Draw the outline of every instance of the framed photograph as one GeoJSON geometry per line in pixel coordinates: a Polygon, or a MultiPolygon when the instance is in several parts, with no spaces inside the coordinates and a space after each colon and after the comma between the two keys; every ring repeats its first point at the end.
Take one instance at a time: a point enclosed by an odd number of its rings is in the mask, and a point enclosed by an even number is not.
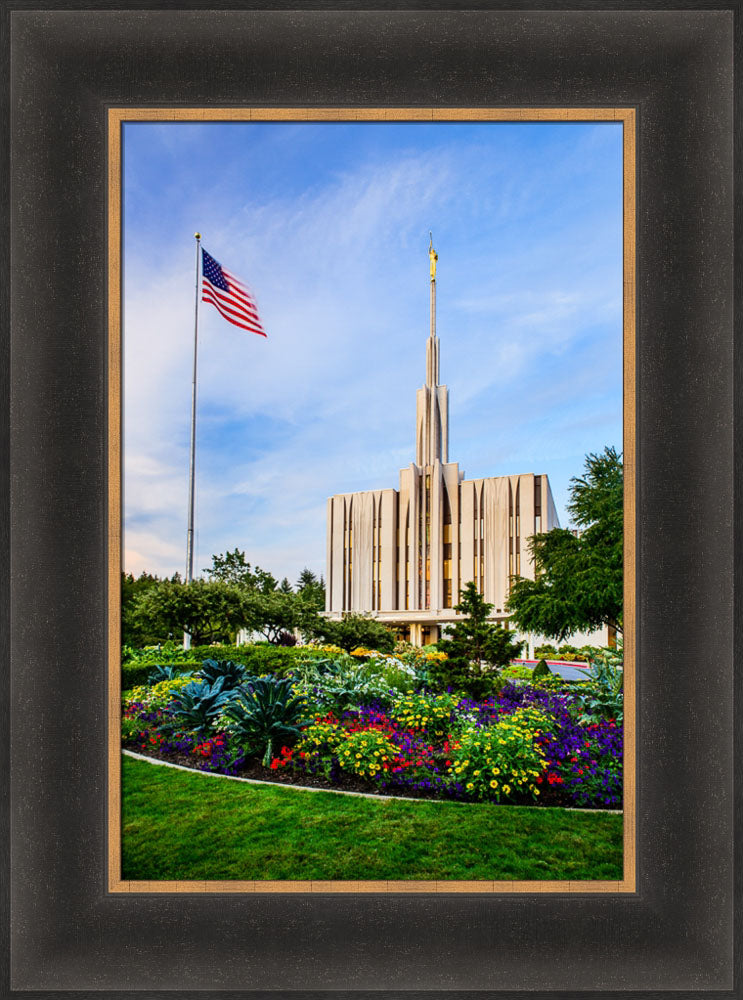
{"type": "MultiPolygon", "coordinates": [[[[9,993],[66,991],[419,992],[709,991],[734,992],[733,667],[739,609],[733,604],[734,535],[733,202],[733,10],[626,12],[205,10],[11,11],[7,14],[11,116],[10,531],[11,606],[6,609],[10,676],[9,993]],[[620,867],[539,878],[539,867],[463,877],[447,866],[353,871],[352,866],[254,868],[246,879],[203,863],[203,829],[235,819],[220,790],[204,808],[165,769],[126,757],[127,766],[159,774],[160,793],[184,814],[196,808],[193,834],[170,847],[172,867],[146,868],[170,833],[143,805],[150,791],[120,782],[120,571],[174,571],[167,488],[155,453],[157,398],[174,392],[167,357],[142,365],[157,330],[172,344],[174,261],[166,260],[176,204],[214,187],[218,168],[247,173],[246,146],[264,139],[263,199],[244,204],[276,225],[269,209],[295,184],[294,222],[318,210],[310,195],[324,143],[324,170],[352,185],[355,150],[380,159],[365,130],[386,129],[391,160],[421,163],[438,128],[446,129],[463,161],[450,167],[455,190],[479,183],[515,134],[538,147],[537,129],[552,130],[551,166],[581,163],[582,188],[553,186],[551,171],[531,175],[529,225],[574,223],[594,325],[605,291],[600,274],[601,235],[588,230],[593,184],[615,181],[617,296],[624,355],[619,368],[594,345],[594,384],[613,368],[624,402],[616,418],[624,433],[625,778],[620,867]],[[137,393],[122,404],[122,344],[137,319],[137,393]],[[122,858],[122,786],[127,789],[131,854],[122,858]],[[314,129],[314,142],[297,152],[299,129],[314,129]],[[595,152],[611,134],[615,159],[595,152]],[[146,550],[160,525],[161,552],[146,550]],[[468,147],[473,122],[483,130],[468,147]]],[[[436,288],[444,258],[434,225],[419,254],[429,297],[426,382],[419,393],[414,465],[444,485],[421,493],[419,555],[396,573],[385,563],[387,519],[403,495],[358,476],[325,431],[304,459],[344,470],[327,491],[326,618],[370,611],[415,645],[435,637],[467,575],[508,626],[506,603],[496,597],[485,495],[499,480],[473,478],[473,509],[446,519],[447,475],[463,495],[470,484],[449,462],[446,377],[439,377],[436,288]],[[477,502],[483,511],[472,567],[452,570],[445,527],[476,518],[477,502]],[[333,527],[349,497],[370,498],[369,594],[363,588],[362,499],[341,532],[333,527]]],[[[259,271],[224,253],[237,231],[226,224],[196,239],[196,281],[188,281],[206,338],[215,319],[246,338],[292,324],[262,291],[281,260],[296,271],[314,250],[280,252],[281,232],[259,271]],[[234,274],[256,287],[258,305],[234,274]]],[[[183,540],[187,581],[208,557],[221,535],[191,519],[183,540]]],[[[375,374],[394,401],[409,348],[390,341],[375,374]]],[[[209,418],[228,459],[230,415],[217,410],[219,371],[207,369],[209,418]]],[[[476,196],[447,202],[453,242],[462,238],[464,213],[484,219],[492,208],[476,196]]],[[[549,480],[531,475],[527,518],[549,519],[549,480]]],[[[347,212],[348,257],[375,233],[357,204],[360,246],[353,246],[354,213],[347,212]]],[[[257,409],[267,438],[282,394],[275,389],[257,409]]],[[[532,826],[511,851],[539,853],[544,835],[532,826]]],[[[516,508],[508,571],[518,577],[522,555],[516,508]]],[[[247,819],[243,837],[274,829],[277,815],[247,819]]],[[[348,425],[339,390],[354,368],[338,366],[336,414],[348,425]]],[[[414,212],[404,218],[410,251],[421,223],[414,212]]],[[[567,312],[578,339],[590,340],[579,311],[567,312]]],[[[274,543],[272,572],[294,574],[274,543]]],[[[374,308],[377,288],[361,290],[358,309],[374,308]]],[[[296,236],[320,233],[334,213],[327,213],[296,236]]],[[[224,372],[224,399],[235,399],[240,387],[224,372]]],[[[523,316],[528,290],[508,284],[523,316]]],[[[324,310],[330,302],[318,276],[311,283],[324,310]]],[[[477,778],[465,773],[461,795],[474,796],[477,778]]],[[[503,482],[535,471],[507,466],[503,482]]],[[[322,345],[328,357],[341,350],[338,336],[322,345]]],[[[231,783],[187,775],[222,790],[231,783]]],[[[406,284],[395,243],[397,284],[406,284]]],[[[586,416],[600,434],[602,414],[586,416]]]]}
{"type": "Polygon", "coordinates": [[[109,114],[110,212],[111,257],[110,398],[124,403],[110,408],[110,456],[122,452],[123,488],[110,481],[111,539],[123,534],[120,559],[110,558],[110,726],[116,728],[124,689],[122,730],[109,747],[111,800],[109,885],[112,891],[229,891],[634,892],[634,546],[623,556],[622,508],[629,538],[634,537],[634,393],[621,391],[635,382],[635,114],[633,109],[364,109],[233,109],[115,109],[109,114]],[[533,580],[528,538],[554,528],[572,555],[601,564],[601,607],[567,623],[560,648],[509,623],[509,579],[533,580]],[[158,811],[154,782],[186,780],[152,762],[262,783],[250,790],[228,781],[235,798],[207,829],[191,819],[210,783],[189,781],[194,804],[175,812],[169,789],[158,811]],[[196,283],[190,232],[175,268],[171,257],[205,175],[214,178],[199,210],[230,260],[248,256],[261,303],[216,260],[214,242],[196,232],[196,283]],[[576,545],[564,506],[582,474],[589,504],[611,508],[576,545]],[[592,710],[568,682],[603,670],[606,705],[592,710]],[[476,637],[497,644],[486,672],[454,666],[476,637]],[[381,488],[384,464],[405,455],[406,423],[416,431],[398,489],[381,488]],[[261,833],[236,854],[220,843],[216,830],[241,823],[261,833]],[[422,334],[415,335],[415,226],[420,230],[422,334]],[[378,804],[306,795],[296,786],[383,798],[378,804]],[[529,682],[538,659],[552,656],[553,683],[542,689],[529,682]],[[295,785],[277,798],[275,830],[265,811],[266,783],[295,785]],[[285,691],[297,698],[281,717],[255,701],[285,691]],[[500,464],[500,477],[465,475],[488,457],[500,464]],[[213,721],[201,719],[193,697],[219,701],[213,721]],[[421,222],[436,217],[442,261],[421,222]],[[285,809],[295,809],[296,845],[286,833],[285,809]],[[416,367],[426,374],[411,415],[416,367]],[[518,816],[534,860],[524,862],[518,816]],[[234,620],[208,609],[234,602],[234,620]],[[126,571],[123,614],[117,602],[121,570],[126,571]],[[524,451],[538,463],[537,474],[524,472],[524,451]],[[455,255],[446,281],[446,239],[455,255]],[[252,640],[229,645],[250,624],[252,640]],[[179,451],[182,484],[173,497],[179,451]]]}

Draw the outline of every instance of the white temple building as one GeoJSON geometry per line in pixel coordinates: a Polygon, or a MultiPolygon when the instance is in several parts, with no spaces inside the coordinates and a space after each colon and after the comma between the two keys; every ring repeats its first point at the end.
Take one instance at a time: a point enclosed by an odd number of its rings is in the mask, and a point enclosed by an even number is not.
{"type": "MultiPolygon", "coordinates": [[[[436,267],[438,256],[430,243],[430,330],[426,346],[426,381],[417,391],[415,461],[399,472],[399,487],[335,495],[327,501],[326,616],[337,619],[345,612],[368,612],[418,646],[439,639],[441,626],[456,620],[460,589],[473,580],[486,601],[494,606],[492,619],[503,622],[511,575],[533,578],[534,570],[528,548],[529,536],[560,526],[547,475],[533,473],[469,480],[448,455],[449,412],[447,386],[439,383],[439,339],[436,332],[436,267]]],[[[529,648],[536,637],[526,637],[529,648]]]]}

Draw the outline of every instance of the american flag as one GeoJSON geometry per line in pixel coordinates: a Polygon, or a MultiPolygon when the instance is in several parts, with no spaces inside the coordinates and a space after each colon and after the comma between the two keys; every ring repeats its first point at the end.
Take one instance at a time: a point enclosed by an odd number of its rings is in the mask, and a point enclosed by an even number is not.
{"type": "Polygon", "coordinates": [[[224,268],[202,247],[202,301],[212,303],[226,320],[239,327],[262,336],[267,336],[261,325],[255,303],[245,285],[238,279],[224,268]]]}

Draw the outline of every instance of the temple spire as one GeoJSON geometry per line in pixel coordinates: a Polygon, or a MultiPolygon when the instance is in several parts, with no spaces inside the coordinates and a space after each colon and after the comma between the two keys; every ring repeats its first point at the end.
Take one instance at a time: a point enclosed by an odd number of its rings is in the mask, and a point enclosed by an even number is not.
{"type": "Polygon", "coordinates": [[[430,233],[429,255],[430,269],[430,329],[426,355],[426,385],[432,387],[439,385],[438,339],[436,335],[436,266],[438,255],[433,246],[432,233],[430,233]]]}
{"type": "Polygon", "coordinates": [[[417,392],[416,405],[416,464],[421,467],[432,466],[437,462],[446,463],[448,459],[448,391],[446,387],[439,384],[439,342],[436,332],[436,267],[438,256],[433,246],[432,234],[430,234],[429,252],[430,274],[430,327],[426,347],[426,382],[417,392]]]}

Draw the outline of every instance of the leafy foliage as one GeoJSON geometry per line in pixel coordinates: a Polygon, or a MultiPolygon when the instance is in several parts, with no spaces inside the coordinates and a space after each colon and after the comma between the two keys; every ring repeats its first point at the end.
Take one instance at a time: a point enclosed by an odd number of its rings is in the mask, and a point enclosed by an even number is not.
{"type": "Polygon", "coordinates": [[[305,608],[293,593],[279,590],[267,591],[254,590],[245,593],[243,606],[245,614],[244,627],[263,636],[270,643],[280,643],[284,635],[291,632],[305,621],[305,608]]]}
{"type": "Polygon", "coordinates": [[[293,695],[293,680],[258,679],[250,683],[248,687],[237,689],[233,701],[224,709],[224,716],[230,720],[229,733],[241,747],[254,751],[263,751],[263,766],[270,766],[275,745],[294,743],[301,733],[301,727],[308,721],[305,698],[293,695]]]}
{"type": "Polygon", "coordinates": [[[157,665],[190,662],[199,662],[204,658],[195,647],[185,650],[182,646],[182,641],[177,643],[170,641],[154,644],[140,648],[130,646],[126,644],[122,646],[122,664],[136,663],[157,665]]]}
{"type": "Polygon", "coordinates": [[[176,676],[171,679],[160,681],[153,685],[135,687],[121,695],[124,708],[128,710],[134,706],[138,706],[146,710],[155,710],[167,708],[184,687],[193,682],[190,676],[176,676]]]}
{"type": "Polygon", "coordinates": [[[369,664],[356,663],[350,656],[342,655],[334,658],[308,659],[299,666],[297,674],[301,688],[317,709],[341,712],[375,701],[386,703],[391,701],[391,688],[383,669],[379,672],[369,664]]]}
{"type": "Polygon", "coordinates": [[[161,581],[159,585],[146,591],[136,598],[135,609],[138,619],[161,637],[167,638],[189,632],[195,645],[232,638],[245,622],[244,598],[240,589],[231,584],[220,581],[194,580],[187,584],[177,580],[161,581]]]}
{"type": "Polygon", "coordinates": [[[177,573],[170,581],[144,574],[136,581],[131,575],[122,577],[122,619],[127,655],[130,647],[179,639],[185,632],[189,634],[193,645],[232,641],[241,628],[259,634],[273,644],[293,645],[298,630],[306,637],[316,635],[322,622],[318,614],[324,607],[324,582],[308,569],[302,570],[296,594],[286,577],[279,583],[271,573],[247,562],[245,553],[237,549],[212,556],[212,566],[205,570],[206,578],[183,583],[177,573]]]}
{"type": "Polygon", "coordinates": [[[212,566],[204,571],[210,580],[222,582],[245,589],[256,590],[262,593],[268,593],[274,591],[277,586],[277,580],[271,573],[263,570],[259,567],[251,568],[251,564],[246,561],[245,553],[236,548],[235,550],[212,556],[212,566]]]}
{"type": "Polygon", "coordinates": [[[231,660],[223,660],[207,659],[203,663],[199,672],[202,678],[213,686],[220,678],[222,682],[222,690],[227,691],[233,690],[245,682],[247,673],[246,667],[231,660]]]}
{"type": "Polygon", "coordinates": [[[155,642],[159,637],[157,633],[152,631],[148,624],[140,619],[137,613],[137,599],[161,583],[160,579],[156,576],[143,572],[137,579],[131,574],[122,573],[121,612],[122,642],[127,645],[140,646],[155,642]]]}
{"type": "Polygon", "coordinates": [[[623,721],[623,661],[621,651],[607,649],[597,652],[587,672],[587,682],[580,688],[581,710],[577,721],[582,724],[596,723],[602,720],[614,720],[620,726],[623,721]]]}
{"type": "Polygon", "coordinates": [[[529,544],[535,567],[536,578],[532,580],[520,577],[513,578],[507,607],[514,620],[522,630],[562,639],[578,630],[591,630],[606,625],[621,631],[623,600],[623,470],[621,458],[614,448],[608,447],[600,455],[590,454],[586,457],[584,476],[571,479],[568,510],[581,533],[577,536],[567,529],[556,529],[531,537],[529,544]]]}
{"type": "Polygon", "coordinates": [[[160,682],[173,679],[177,677],[191,676],[191,673],[184,673],[175,665],[172,664],[168,665],[158,665],[147,675],[147,685],[154,685],[160,682]]]}
{"type": "Polygon", "coordinates": [[[162,728],[166,731],[182,729],[202,735],[209,731],[215,718],[223,711],[234,693],[224,691],[224,678],[219,678],[214,685],[205,680],[190,682],[175,695],[168,710],[169,720],[162,728]]]}

